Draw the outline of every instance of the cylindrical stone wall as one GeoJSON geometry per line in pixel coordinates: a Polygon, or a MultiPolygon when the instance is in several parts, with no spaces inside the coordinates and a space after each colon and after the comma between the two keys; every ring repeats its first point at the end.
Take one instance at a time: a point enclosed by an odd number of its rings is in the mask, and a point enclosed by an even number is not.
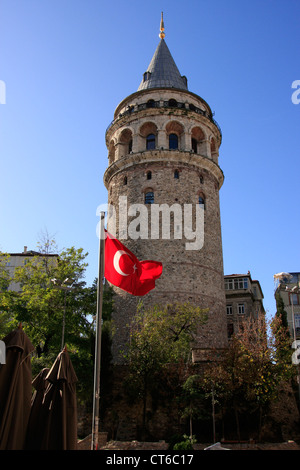
{"type": "MultiPolygon", "coordinates": [[[[153,259],[163,263],[163,274],[156,282],[156,288],[142,298],[144,305],[178,302],[190,302],[200,307],[209,309],[207,323],[200,326],[194,346],[195,358],[201,358],[201,351],[214,348],[221,349],[227,346],[227,327],[220,216],[219,191],[223,181],[223,175],[217,163],[218,149],[221,139],[219,129],[209,117],[210,108],[203,100],[188,92],[169,90],[150,90],[146,92],[136,93],[119,105],[115,114],[115,120],[106,133],[108,150],[113,141],[117,147],[120,136],[132,135],[133,140],[130,153],[111,162],[103,178],[108,191],[108,201],[116,211],[116,235],[140,260],[153,259]],[[121,200],[126,202],[126,206],[122,205],[122,217],[135,204],[144,205],[148,228],[148,238],[144,239],[128,236],[124,240],[124,230],[120,234],[119,227],[119,206],[121,200]],[[171,239],[163,239],[161,229],[158,239],[153,239],[151,216],[154,206],[163,204],[169,209],[176,208],[177,213],[170,212],[170,219],[167,218],[168,213],[164,211],[164,222],[171,225],[171,239]],[[204,232],[204,243],[196,249],[187,249],[187,244],[195,240],[185,238],[185,228],[190,224],[193,231],[201,222],[204,232]],[[156,149],[147,150],[145,129],[149,126],[149,132],[156,127],[156,149]],[[178,133],[180,140],[179,149],[168,150],[168,132],[178,133]],[[184,102],[184,108],[171,108],[166,105],[161,106],[169,96],[180,103],[184,102]],[[191,136],[203,135],[203,141],[197,144],[196,152],[192,150],[191,136]],[[151,98],[161,104],[155,108],[147,108],[142,104],[151,98]],[[148,191],[154,193],[154,204],[145,204],[145,195],[148,191]],[[202,219],[196,219],[196,209],[203,200],[202,219]],[[136,110],[128,114],[124,111],[130,103],[136,110]],[[203,111],[204,115],[189,107],[189,102],[203,111]],[[174,240],[174,224],[176,234],[180,237],[180,225],[182,230],[182,237],[174,240]],[[213,155],[208,144],[213,139],[214,143],[213,155]],[[187,206],[192,212],[192,218],[188,217],[187,206]],[[198,133],[191,130],[197,126],[198,133]]],[[[124,348],[129,339],[130,327],[130,320],[136,311],[137,303],[140,299],[114,287],[116,293],[114,301],[114,312],[115,334],[113,342],[113,353],[115,362],[122,362],[119,351],[124,348]]],[[[127,229],[141,215],[138,211],[135,215],[127,216],[127,229]]]]}

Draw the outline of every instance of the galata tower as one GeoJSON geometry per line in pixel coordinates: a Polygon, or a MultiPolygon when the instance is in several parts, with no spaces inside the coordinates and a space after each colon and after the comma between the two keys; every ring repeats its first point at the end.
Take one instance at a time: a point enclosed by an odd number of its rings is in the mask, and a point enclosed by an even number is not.
{"type": "MultiPolygon", "coordinates": [[[[106,132],[106,143],[108,150],[108,167],[104,175],[104,182],[108,192],[109,207],[113,208],[115,236],[141,260],[150,259],[163,262],[163,274],[156,282],[156,288],[142,298],[144,305],[189,302],[209,310],[207,323],[200,326],[193,350],[194,361],[204,361],[211,350],[222,349],[227,346],[227,328],[219,197],[219,191],[225,178],[218,162],[222,136],[219,126],[213,118],[210,107],[203,98],[188,90],[186,77],[181,75],[165,41],[163,16],[160,25],[159,44],[137,90],[122,101],[116,108],[113,120],[106,132]]],[[[119,352],[129,340],[130,320],[136,311],[139,298],[114,287],[114,313],[115,333],[113,343],[113,355],[116,363],[122,361],[119,352]]]]}

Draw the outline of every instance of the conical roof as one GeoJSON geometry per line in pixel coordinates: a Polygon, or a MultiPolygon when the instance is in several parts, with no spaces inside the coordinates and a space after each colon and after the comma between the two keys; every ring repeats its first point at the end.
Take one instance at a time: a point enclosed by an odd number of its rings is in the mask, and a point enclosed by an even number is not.
{"type": "Polygon", "coordinates": [[[138,91],[151,88],[175,88],[187,90],[187,82],[186,77],[182,77],[169,50],[169,49],[163,37],[161,39],[149,65],[146,72],[144,74],[143,79],[139,86],[138,91]]]}

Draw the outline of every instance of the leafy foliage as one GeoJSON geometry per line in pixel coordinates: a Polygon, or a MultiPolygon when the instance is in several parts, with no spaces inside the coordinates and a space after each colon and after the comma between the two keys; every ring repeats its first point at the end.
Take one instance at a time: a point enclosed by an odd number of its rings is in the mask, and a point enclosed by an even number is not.
{"type": "Polygon", "coordinates": [[[148,393],[155,390],[155,386],[162,379],[163,373],[170,363],[173,364],[188,363],[191,359],[191,346],[193,339],[198,327],[206,320],[206,311],[189,303],[180,304],[168,304],[164,307],[154,306],[146,311],[141,303],[131,325],[131,330],[130,341],[127,352],[124,356],[129,364],[130,370],[130,374],[126,383],[127,392],[130,393],[131,398],[140,399],[143,401],[143,421],[142,426],[145,431],[146,419],[146,406],[148,393]]]}
{"type": "MultiPolygon", "coordinates": [[[[87,255],[82,248],[77,249],[73,247],[64,250],[58,255],[54,254],[55,241],[47,239],[44,243],[39,245],[39,252],[35,252],[30,256],[26,257],[26,263],[15,269],[14,279],[21,287],[19,292],[7,291],[3,288],[8,285],[7,274],[5,270],[6,256],[0,256],[0,307],[1,311],[0,336],[3,337],[21,323],[25,332],[36,349],[36,353],[32,360],[33,375],[37,374],[43,367],[51,367],[62,346],[62,339],[63,319],[65,320],[64,337],[64,344],[67,348],[78,378],[78,395],[85,400],[89,399],[92,395],[94,372],[95,318],[97,306],[97,280],[89,288],[84,281],[85,271],[87,266],[86,259],[87,255]],[[67,279],[72,281],[68,288],[64,282],[67,279]]],[[[103,368],[107,370],[111,361],[110,348],[112,331],[111,324],[112,298],[112,290],[106,286],[104,290],[102,347],[105,352],[102,356],[103,368]]]]}

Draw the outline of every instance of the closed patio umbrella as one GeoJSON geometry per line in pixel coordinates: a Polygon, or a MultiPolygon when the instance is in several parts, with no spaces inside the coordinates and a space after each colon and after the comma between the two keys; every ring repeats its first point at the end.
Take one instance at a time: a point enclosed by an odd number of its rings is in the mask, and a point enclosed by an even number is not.
{"type": "Polygon", "coordinates": [[[77,378],[67,351],[65,347],[58,355],[51,369],[45,378],[49,383],[45,391],[42,405],[43,413],[43,427],[44,431],[40,449],[45,450],[77,450],[77,415],[76,386],[77,378]]]}
{"type": "Polygon", "coordinates": [[[44,394],[49,383],[46,379],[46,377],[50,369],[48,368],[43,368],[40,372],[34,379],[32,382],[32,386],[34,387],[35,391],[32,397],[30,415],[28,424],[26,441],[25,450],[31,450],[40,449],[43,436],[43,428],[45,421],[47,410],[43,405],[44,394]]]}
{"type": "Polygon", "coordinates": [[[0,370],[0,450],[20,450],[24,448],[25,441],[28,422],[31,407],[32,387],[31,354],[34,350],[34,348],[21,326],[7,335],[3,340],[6,346],[6,363],[1,365],[0,370]]]}

